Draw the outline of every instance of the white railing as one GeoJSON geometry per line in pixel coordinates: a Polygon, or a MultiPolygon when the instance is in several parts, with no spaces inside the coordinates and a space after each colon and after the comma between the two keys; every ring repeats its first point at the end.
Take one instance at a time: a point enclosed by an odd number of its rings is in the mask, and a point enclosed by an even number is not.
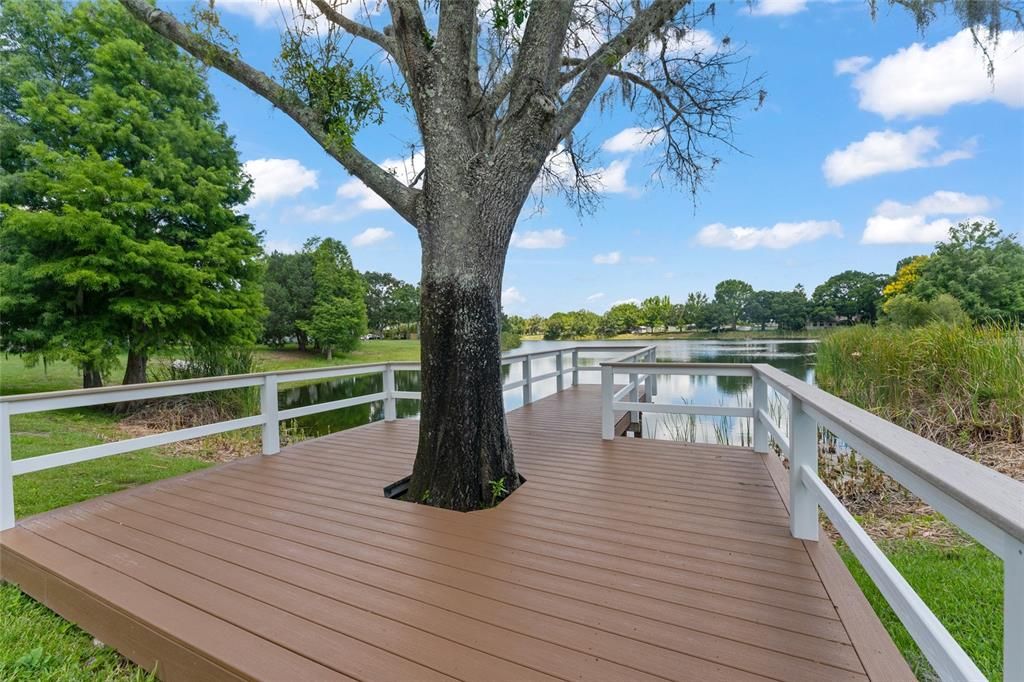
{"type": "MultiPolygon", "coordinates": [[[[420,392],[396,390],[395,371],[420,371],[418,362],[389,362],[339,367],[288,370],[240,375],[0,397],[0,530],[11,528],[15,523],[13,477],[33,472],[246,428],[262,427],[262,452],[269,456],[280,451],[280,421],[376,402],[383,403],[384,420],[392,421],[397,418],[396,401],[400,399],[420,399],[420,392]],[[12,459],[11,438],[11,416],[32,413],[246,388],[258,388],[260,392],[260,413],[230,420],[22,459],[12,459]],[[380,374],[382,390],[375,393],[280,410],[278,396],[280,385],[380,374]]],[[[557,392],[566,388],[565,376],[570,376],[570,385],[578,385],[581,371],[601,371],[598,365],[581,365],[581,354],[619,352],[628,346],[609,346],[587,345],[537,352],[515,352],[502,355],[502,366],[521,365],[522,378],[505,384],[504,390],[521,389],[524,404],[532,403],[534,388],[539,382],[555,379],[557,392]],[[555,358],[555,371],[533,375],[533,361],[550,357],[555,358]],[[570,355],[570,363],[566,365],[565,356],[570,355]]]]}
{"type": "Polygon", "coordinates": [[[654,363],[619,359],[601,364],[606,377],[616,374],[735,376],[752,377],[752,407],[651,404],[620,400],[622,391],[614,391],[611,378],[602,383],[602,431],[606,440],[616,436],[610,428],[616,409],[716,416],[744,417],[753,419],[753,450],[768,454],[771,440],[788,459],[790,528],[793,537],[814,542],[819,539],[819,508],[828,517],[943,680],[984,680],[984,675],[848,511],[818,476],[818,428],[826,429],[992,551],[1004,561],[1004,680],[1024,680],[1024,485],[1012,479],[908,431],[766,364],[654,363]],[[769,412],[769,389],[776,394],[789,423],[781,427],[769,412]]]}

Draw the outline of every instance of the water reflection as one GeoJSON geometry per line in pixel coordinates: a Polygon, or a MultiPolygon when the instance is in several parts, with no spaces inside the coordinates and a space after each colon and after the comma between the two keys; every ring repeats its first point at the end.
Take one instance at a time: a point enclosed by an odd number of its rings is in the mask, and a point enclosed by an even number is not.
{"type": "MultiPolygon", "coordinates": [[[[814,379],[815,340],[700,341],[658,341],[658,360],[673,362],[707,362],[766,363],[811,383],[814,379]]],[[[751,379],[746,377],[664,376],[659,378],[658,392],[654,402],[719,406],[746,406],[751,402],[751,379]]],[[[703,417],[692,420],[676,415],[657,415],[650,413],[644,415],[644,437],[677,438],[687,433],[698,441],[739,443],[749,435],[750,419],[725,420],[703,417]]],[[[279,400],[280,408],[285,409],[375,393],[382,390],[382,376],[370,374],[282,388],[279,400]]],[[[298,427],[306,437],[314,437],[383,419],[383,403],[376,402],[290,420],[289,428],[298,427]]],[[[536,352],[576,346],[638,346],[641,342],[588,342],[528,341],[516,352],[536,352]]],[[[419,391],[419,375],[415,372],[396,372],[396,389],[403,391],[419,391]]],[[[398,418],[418,417],[419,403],[414,400],[397,400],[398,418]]],[[[534,384],[532,393],[534,400],[553,394],[557,387],[553,378],[534,384]]],[[[534,376],[555,371],[555,357],[534,360],[531,367],[534,376]]],[[[614,352],[589,353],[581,359],[581,365],[592,366],[621,354],[614,352]]],[[[502,368],[506,384],[522,379],[522,364],[517,362],[502,368]]],[[[504,392],[506,408],[513,409],[522,405],[521,388],[504,392]]],[[[600,372],[580,371],[580,383],[600,384],[600,372]]],[[[625,375],[619,381],[625,383],[625,375]]]]}

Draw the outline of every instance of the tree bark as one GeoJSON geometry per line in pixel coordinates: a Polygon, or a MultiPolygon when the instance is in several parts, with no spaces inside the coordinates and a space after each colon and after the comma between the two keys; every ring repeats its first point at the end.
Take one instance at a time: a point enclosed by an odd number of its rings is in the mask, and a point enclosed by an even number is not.
{"type": "Polygon", "coordinates": [[[124,377],[122,383],[126,385],[129,384],[135,384],[146,383],[147,379],[147,369],[148,355],[146,352],[131,346],[128,352],[124,377]]]}
{"type": "Polygon", "coordinates": [[[102,387],[103,383],[102,374],[96,366],[91,363],[87,363],[82,367],[83,377],[83,388],[88,389],[102,387]]]}
{"type": "Polygon", "coordinates": [[[510,493],[520,484],[504,412],[500,341],[500,291],[505,249],[500,247],[502,228],[486,230],[499,236],[493,241],[479,238],[480,230],[475,231],[476,239],[466,244],[450,233],[467,234],[473,230],[445,230],[445,237],[425,236],[421,290],[421,408],[418,449],[408,495],[410,500],[459,511],[471,511],[492,505],[491,482],[502,481],[510,493]]]}

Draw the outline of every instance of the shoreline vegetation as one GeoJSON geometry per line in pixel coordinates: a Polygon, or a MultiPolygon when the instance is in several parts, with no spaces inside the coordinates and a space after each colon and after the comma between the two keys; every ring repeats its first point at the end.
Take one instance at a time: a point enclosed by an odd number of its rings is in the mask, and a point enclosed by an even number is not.
{"type": "MultiPolygon", "coordinates": [[[[1024,336],[1021,330],[1014,326],[937,322],[907,329],[892,325],[850,327],[830,335],[817,347],[816,380],[824,390],[1011,477],[1024,482],[1024,336]]],[[[1002,679],[1003,562],[871,464],[848,455],[839,458],[841,473],[853,477],[854,489],[844,497],[855,499],[851,511],[989,679],[1002,679]]],[[[841,555],[883,623],[920,680],[935,679],[934,671],[849,549],[841,541],[836,543],[841,555]]]]}

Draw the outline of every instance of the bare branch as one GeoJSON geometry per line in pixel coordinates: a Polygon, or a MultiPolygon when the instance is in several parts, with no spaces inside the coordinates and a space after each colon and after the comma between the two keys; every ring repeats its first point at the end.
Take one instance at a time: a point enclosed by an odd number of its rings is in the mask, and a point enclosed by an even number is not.
{"type": "Polygon", "coordinates": [[[310,0],[327,19],[352,35],[365,39],[377,45],[393,57],[396,49],[393,42],[388,36],[349,18],[339,11],[327,0],[310,0]]]}
{"type": "Polygon", "coordinates": [[[690,0],[655,0],[651,5],[637,13],[633,20],[621,31],[594,51],[589,65],[583,70],[565,104],[559,113],[554,128],[555,140],[563,139],[578,123],[610,71],[618,62],[643,41],[645,37],[667,23],[687,4],[690,0]]]}
{"type": "Polygon", "coordinates": [[[266,74],[251,66],[227,50],[195,34],[171,14],[155,8],[145,0],[120,0],[122,5],[137,19],[200,60],[215,67],[263,97],[293,119],[348,171],[381,197],[411,224],[415,225],[415,204],[419,191],[406,186],[352,146],[341,147],[332,141],[313,110],[302,103],[296,95],[279,84],[266,74]]]}

